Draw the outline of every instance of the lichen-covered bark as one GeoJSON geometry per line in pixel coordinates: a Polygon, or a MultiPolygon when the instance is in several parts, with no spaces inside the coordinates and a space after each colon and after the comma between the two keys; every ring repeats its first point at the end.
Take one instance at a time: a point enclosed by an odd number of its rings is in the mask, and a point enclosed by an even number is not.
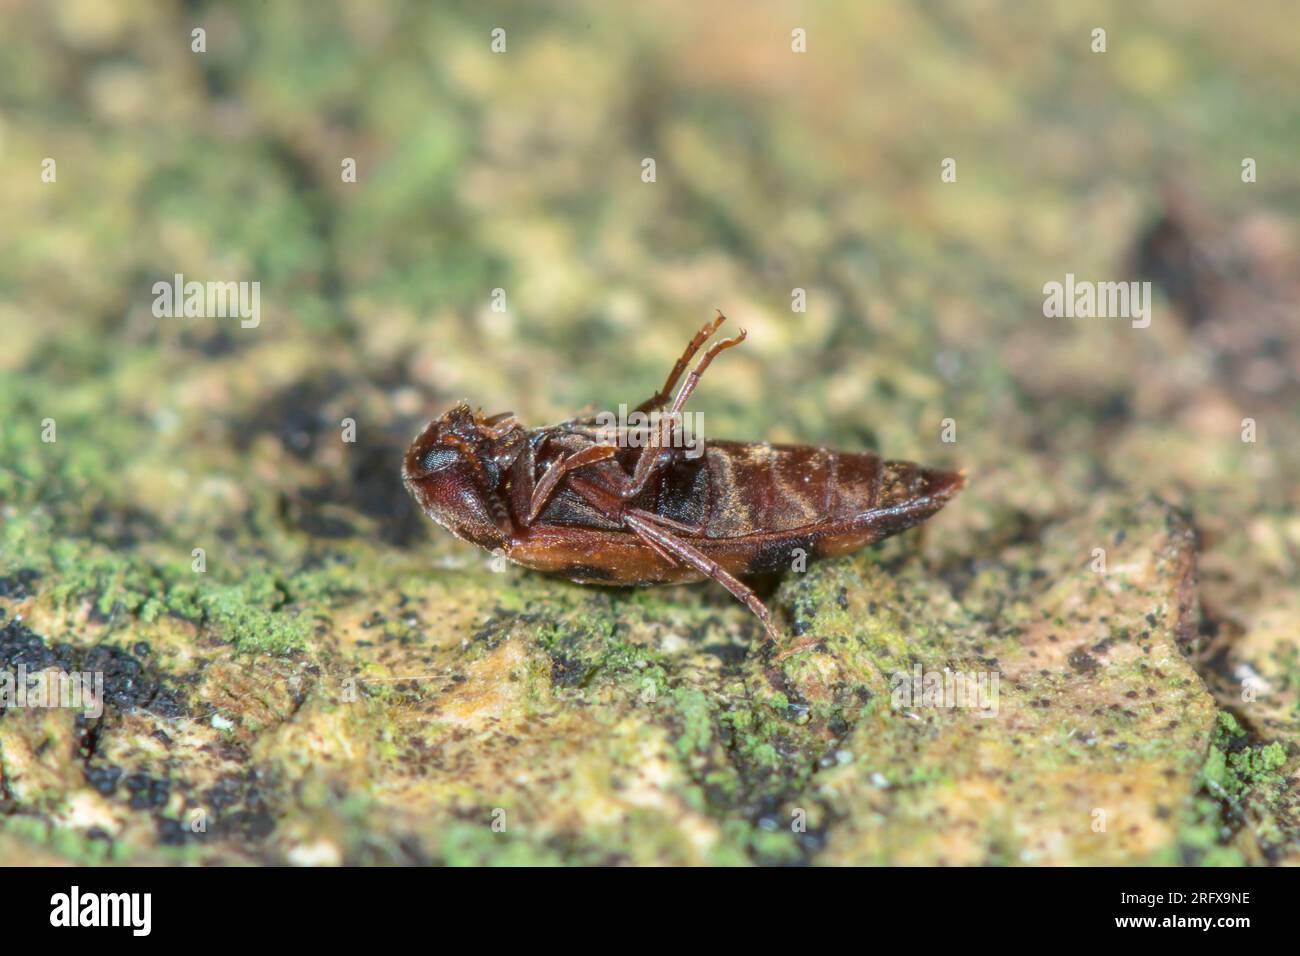
{"type": "Polygon", "coordinates": [[[103,716],[29,707],[0,708],[0,861],[149,863],[1238,864],[1300,861],[1300,661],[1300,451],[1294,157],[1300,140],[1271,84],[1300,54],[1294,33],[1213,10],[1104,9],[1111,52],[1089,53],[1090,22],[1067,10],[993,15],[900,4],[636,9],[593,4],[542,13],[472,7],[286,4],[207,12],[208,53],[190,54],[186,6],[19,4],[0,13],[0,324],[0,671],[102,673],[103,716]],[[811,648],[777,660],[753,617],[716,587],[607,591],[501,570],[418,515],[398,481],[402,448],[423,422],[459,398],[538,424],[653,393],[688,337],[720,305],[750,339],[715,362],[693,401],[711,436],[813,442],[969,470],[969,488],[926,526],[864,553],[764,583],[781,628],[811,648]],[[1152,324],[1043,318],[1041,288],[1065,275],[1157,281],[1152,324]],[[154,318],[151,283],[187,278],[261,281],[262,321],[154,318]],[[958,675],[995,696],[935,698],[958,675]],[[1200,211],[1163,197],[1167,178],[1181,179],[1200,211]],[[1243,185],[1234,156],[1249,149],[1261,180],[1243,185]],[[790,52],[792,27],[808,29],[809,53],[790,52]],[[958,182],[939,182],[942,157],[958,158],[958,182]],[[507,53],[487,49],[493,26],[508,29],[507,53]],[[1210,271],[1185,280],[1178,249],[1210,271]],[[341,158],[358,160],[357,183],[340,181],[341,158]],[[43,158],[57,159],[57,181],[41,182],[43,158]]]}

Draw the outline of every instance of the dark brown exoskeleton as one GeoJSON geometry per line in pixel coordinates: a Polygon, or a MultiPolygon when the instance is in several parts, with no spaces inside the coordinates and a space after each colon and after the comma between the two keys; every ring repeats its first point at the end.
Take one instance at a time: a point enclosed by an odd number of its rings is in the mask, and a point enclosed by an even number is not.
{"type": "Polygon", "coordinates": [[[525,430],[510,413],[485,418],[462,403],[426,426],[406,451],[402,480],[428,515],[453,534],[531,569],[557,574],[583,584],[652,585],[714,579],[755,613],[774,642],[780,639],[768,610],[739,577],[789,570],[799,558],[837,557],[909,528],[933,515],[964,485],[963,475],[861,453],[838,452],[811,446],[711,441],[693,449],[681,439],[682,411],[705,370],[719,353],[744,341],[745,332],[713,344],[673,397],[674,388],[697,351],[725,320],[721,313],[692,339],[661,390],[636,408],[641,414],[660,413],[657,426],[633,435],[627,424],[613,428],[596,417],[577,418],[551,427],[525,430]]]}

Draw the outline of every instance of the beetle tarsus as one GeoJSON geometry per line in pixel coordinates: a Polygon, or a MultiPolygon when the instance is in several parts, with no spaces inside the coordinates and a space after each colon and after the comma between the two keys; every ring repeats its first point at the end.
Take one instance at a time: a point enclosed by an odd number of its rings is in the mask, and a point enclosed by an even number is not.
{"type": "Polygon", "coordinates": [[[774,655],[772,659],[777,662],[781,662],[789,658],[802,651],[810,649],[814,647],[820,642],[820,638],[811,637],[809,638],[804,638],[787,646],[774,655]]]}
{"type": "Polygon", "coordinates": [[[672,394],[676,384],[694,356],[702,345],[720,326],[725,321],[725,317],[719,308],[716,318],[705,324],[689,343],[667,378],[664,386],[649,399],[637,406],[636,411],[647,412],[662,408],[672,394]]]}

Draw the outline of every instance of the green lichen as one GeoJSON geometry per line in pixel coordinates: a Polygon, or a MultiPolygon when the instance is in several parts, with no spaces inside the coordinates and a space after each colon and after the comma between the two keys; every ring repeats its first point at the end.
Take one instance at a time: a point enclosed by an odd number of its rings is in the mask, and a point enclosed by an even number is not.
{"type": "Polygon", "coordinates": [[[712,739],[712,728],[714,713],[706,697],[701,691],[693,689],[677,689],[672,694],[672,702],[680,719],[681,725],[680,733],[675,743],[679,756],[683,759],[688,759],[694,754],[707,752],[712,739]]]}
{"type": "Polygon", "coordinates": [[[1285,813],[1285,802],[1290,789],[1286,775],[1282,771],[1288,761],[1286,748],[1278,741],[1266,743],[1254,742],[1251,735],[1229,711],[1220,711],[1217,717],[1212,741],[1201,774],[1208,797],[1196,798],[1193,820],[1180,834],[1181,845],[1202,865],[1236,865],[1246,860],[1243,850],[1229,844],[1238,830],[1248,833],[1265,850],[1275,849],[1286,837],[1277,815],[1285,813]]]}
{"type": "Polygon", "coordinates": [[[1286,748],[1278,741],[1262,744],[1249,744],[1247,732],[1230,712],[1222,711],[1218,716],[1213,743],[1203,771],[1207,784],[1214,790],[1234,799],[1239,799],[1252,792],[1278,789],[1284,784],[1284,777],[1277,772],[1287,764],[1286,748]]]}
{"type": "Polygon", "coordinates": [[[80,832],[59,826],[41,819],[23,815],[0,817],[0,834],[37,846],[43,847],[75,864],[87,866],[108,864],[119,865],[129,861],[131,854],[127,848],[108,840],[92,838],[80,832]]]}
{"type": "Polygon", "coordinates": [[[240,652],[282,655],[302,648],[310,635],[310,625],[293,609],[287,607],[287,595],[278,582],[269,577],[261,577],[244,584],[206,589],[198,595],[197,602],[204,612],[206,621],[222,638],[231,641],[240,652]]]}

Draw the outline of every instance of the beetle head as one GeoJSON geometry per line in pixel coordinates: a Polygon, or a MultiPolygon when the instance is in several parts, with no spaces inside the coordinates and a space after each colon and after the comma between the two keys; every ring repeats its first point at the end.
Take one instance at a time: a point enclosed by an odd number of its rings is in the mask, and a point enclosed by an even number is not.
{"type": "Polygon", "coordinates": [[[484,417],[471,411],[468,405],[460,403],[424,428],[408,448],[403,465],[403,481],[424,511],[442,526],[459,537],[490,550],[504,546],[507,541],[507,520],[501,502],[500,492],[503,476],[518,455],[524,439],[523,430],[517,427],[505,429],[503,435],[496,426],[508,416],[484,417]]]}

